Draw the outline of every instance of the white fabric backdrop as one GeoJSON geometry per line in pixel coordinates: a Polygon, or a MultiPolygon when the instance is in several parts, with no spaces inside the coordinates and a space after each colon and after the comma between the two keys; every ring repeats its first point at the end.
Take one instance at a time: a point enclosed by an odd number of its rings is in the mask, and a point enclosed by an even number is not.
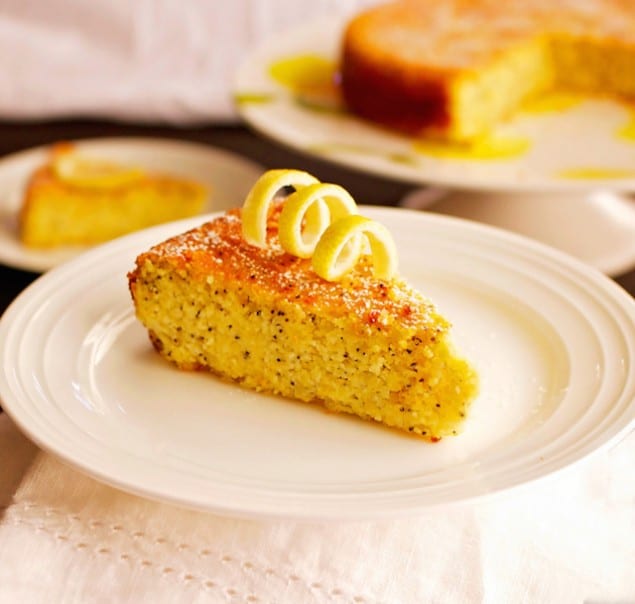
{"type": "Polygon", "coordinates": [[[81,116],[109,117],[130,120],[194,123],[207,120],[226,121],[236,118],[230,94],[234,73],[245,53],[275,33],[324,15],[349,15],[372,1],[368,0],[0,0],[0,55],[3,59],[0,71],[0,118],[27,118],[81,116]]]}

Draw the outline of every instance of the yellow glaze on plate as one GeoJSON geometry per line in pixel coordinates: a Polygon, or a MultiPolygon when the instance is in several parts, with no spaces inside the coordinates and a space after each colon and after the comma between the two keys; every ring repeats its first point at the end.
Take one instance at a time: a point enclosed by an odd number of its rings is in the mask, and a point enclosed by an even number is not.
{"type": "Polygon", "coordinates": [[[524,155],[531,147],[530,141],[522,137],[484,137],[471,143],[456,143],[422,139],[413,144],[413,149],[419,153],[445,159],[468,160],[494,160],[511,159],[524,155]]]}
{"type": "Polygon", "coordinates": [[[631,170],[625,169],[601,167],[585,166],[584,167],[572,168],[559,172],[558,175],[562,178],[580,180],[598,180],[635,178],[635,169],[631,170]]]}
{"type": "Polygon", "coordinates": [[[618,130],[617,134],[620,139],[628,141],[635,142],[635,109],[631,109],[629,112],[629,120],[618,130]]]}
{"type": "Polygon", "coordinates": [[[308,92],[318,90],[334,90],[336,67],[334,62],[318,55],[297,55],[280,59],[270,65],[270,75],[276,82],[297,92],[308,92]]]}
{"type": "Polygon", "coordinates": [[[578,94],[559,90],[550,92],[531,98],[522,105],[521,112],[531,114],[538,114],[561,113],[577,106],[584,100],[584,97],[578,94]]]}

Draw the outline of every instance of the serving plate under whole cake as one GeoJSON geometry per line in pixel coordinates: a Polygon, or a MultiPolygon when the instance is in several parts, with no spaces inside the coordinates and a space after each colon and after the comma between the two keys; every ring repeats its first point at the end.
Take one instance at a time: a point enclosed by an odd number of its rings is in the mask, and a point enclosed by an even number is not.
{"type": "Polygon", "coordinates": [[[239,112],[251,127],[273,140],[307,154],[356,169],[402,181],[436,186],[441,194],[430,209],[457,214],[521,232],[571,253],[609,274],[619,274],[635,264],[635,202],[624,194],[635,192],[635,114],[632,108],[615,100],[562,94],[547,95],[539,102],[528,105],[507,122],[500,125],[480,147],[465,151],[452,145],[434,144],[397,133],[353,116],[336,97],[334,103],[314,98],[272,76],[283,62],[306,59],[309,66],[319,60],[323,72],[330,63],[335,74],[344,22],[338,19],[326,19],[279,34],[252,52],[239,69],[235,83],[235,95],[239,112]],[[596,243],[589,249],[583,238],[552,236],[552,225],[563,213],[552,209],[567,204],[567,228],[572,234],[592,232],[596,243]],[[505,205],[516,197],[526,202],[519,219],[511,218],[505,205]],[[533,227],[522,229],[529,215],[533,227]],[[533,205],[533,216],[524,209],[533,205]],[[581,212],[568,212],[577,206],[581,212]],[[601,201],[594,195],[602,191],[601,201]]]}
{"type": "MultiPolygon", "coordinates": [[[[587,97],[545,96],[539,104],[529,105],[506,123],[500,125],[489,138],[490,144],[464,155],[451,145],[421,143],[418,139],[396,133],[354,116],[341,103],[309,98],[301,89],[311,75],[301,74],[295,87],[287,85],[272,74],[280,70],[280,62],[305,58],[317,58],[331,63],[336,78],[339,50],[344,23],[340,20],[329,19],[302,26],[276,36],[248,56],[238,71],[234,86],[235,97],[240,114],[253,127],[270,138],[301,151],[366,171],[405,181],[466,189],[520,191],[539,191],[605,189],[635,192],[635,134],[632,109],[613,100],[587,97]]],[[[316,63],[308,60],[306,70],[310,70],[316,63]]],[[[294,74],[289,73],[286,78],[291,81],[294,74]]],[[[298,64],[292,69],[297,72],[301,68],[298,64]]]]}
{"type": "Polygon", "coordinates": [[[325,413],[321,408],[251,392],[206,374],[178,371],[154,353],[143,328],[135,319],[125,277],[138,254],[157,242],[200,223],[200,218],[154,227],[100,246],[38,278],[9,308],[0,322],[0,391],[3,408],[35,443],[95,478],[134,493],[208,511],[239,516],[327,519],[389,517],[486,497],[556,474],[624,437],[635,424],[635,302],[611,280],[575,259],[526,238],[460,219],[400,209],[361,208],[396,233],[402,275],[433,300],[454,325],[452,334],[460,350],[475,363],[482,385],[461,435],[433,444],[353,418],[325,413]]]}
{"type": "MultiPolygon", "coordinates": [[[[90,154],[118,163],[139,166],[155,172],[191,179],[209,187],[210,195],[203,209],[204,213],[221,210],[240,205],[249,189],[263,170],[259,165],[234,153],[206,145],[179,140],[154,138],[115,137],[72,141],[78,152],[90,154]]],[[[27,181],[31,173],[50,158],[51,146],[47,145],[7,155],[0,160],[0,262],[17,268],[39,272],[47,270],[85,251],[87,246],[65,246],[42,250],[28,247],[20,241],[18,229],[18,215],[27,181]]]]}

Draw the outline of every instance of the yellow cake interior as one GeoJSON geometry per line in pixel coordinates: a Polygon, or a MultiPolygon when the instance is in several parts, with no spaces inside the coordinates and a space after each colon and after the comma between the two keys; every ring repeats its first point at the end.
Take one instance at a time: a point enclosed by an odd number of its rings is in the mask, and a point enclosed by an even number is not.
{"type": "Polygon", "coordinates": [[[487,132],[501,120],[512,115],[525,100],[552,88],[554,81],[554,72],[550,56],[550,45],[542,35],[533,39],[523,42],[496,57],[481,69],[470,70],[463,73],[452,83],[450,101],[454,118],[449,136],[459,140],[475,138],[487,132]]]}

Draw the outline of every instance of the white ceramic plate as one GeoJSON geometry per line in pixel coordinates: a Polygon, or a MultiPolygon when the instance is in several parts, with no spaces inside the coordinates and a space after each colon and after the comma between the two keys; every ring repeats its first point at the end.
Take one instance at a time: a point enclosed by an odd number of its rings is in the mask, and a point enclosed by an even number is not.
{"type": "Polygon", "coordinates": [[[408,193],[400,203],[403,207],[437,212],[466,218],[520,233],[557,248],[586,262],[610,276],[618,276],[635,267],[635,200],[627,195],[605,191],[598,191],[570,193],[558,192],[523,193],[517,192],[510,197],[508,193],[487,191],[481,192],[454,191],[428,187],[408,193]]]}
{"type": "Polygon", "coordinates": [[[277,83],[269,73],[270,66],[277,60],[304,55],[316,55],[336,62],[343,24],[335,19],[310,24],[279,35],[249,55],[238,72],[235,88],[241,114],[250,125],[270,138],[296,149],[348,166],[400,180],[459,188],[517,191],[607,189],[625,191],[635,191],[635,137],[625,138],[619,135],[620,130],[633,122],[633,115],[626,107],[610,100],[586,100],[565,110],[535,114],[523,113],[496,131],[497,135],[507,139],[520,139],[529,143],[529,150],[518,157],[503,160],[443,159],[416,151],[413,139],[376,127],[345,112],[320,111],[297,101],[289,89],[277,83]],[[584,178],[563,178],[560,173],[569,170],[583,170],[584,178]]]}
{"type": "MultiPolygon", "coordinates": [[[[80,150],[117,161],[192,179],[208,186],[212,192],[203,213],[224,209],[241,204],[251,186],[264,169],[251,161],[233,153],[205,145],[175,140],[147,138],[101,138],[74,142],[80,150]]],[[[13,267],[39,272],[47,270],[85,251],[86,247],[76,246],[41,251],[23,246],[19,239],[17,218],[27,180],[32,172],[47,160],[51,146],[44,146],[6,156],[0,160],[0,262],[13,267]]]]}
{"type": "Polygon", "coordinates": [[[219,513],[260,517],[353,518],[392,516],[491,495],[551,474],[622,438],[635,422],[635,302],[608,278],[556,251],[512,234],[458,219],[405,210],[364,208],[364,213],[383,222],[397,234],[402,275],[431,297],[454,324],[454,342],[473,361],[481,376],[481,389],[461,435],[430,444],[355,418],[324,413],[320,408],[246,391],[206,374],[182,372],[165,363],[151,348],[145,331],[135,319],[125,277],[139,251],[198,222],[192,219],[143,231],[94,249],[42,276],[11,305],[0,323],[0,392],[3,407],[33,441],[94,477],[133,493],[219,513]]]}

